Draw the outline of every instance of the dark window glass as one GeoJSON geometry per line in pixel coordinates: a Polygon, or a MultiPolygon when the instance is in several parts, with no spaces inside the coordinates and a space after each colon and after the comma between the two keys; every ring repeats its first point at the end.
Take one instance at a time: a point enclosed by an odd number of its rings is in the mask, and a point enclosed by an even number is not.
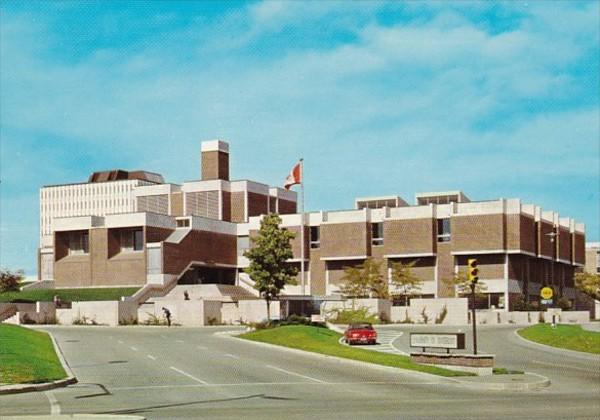
{"type": "Polygon", "coordinates": [[[314,249],[319,248],[320,246],[320,227],[318,226],[311,226],[310,229],[310,247],[314,249]]]}
{"type": "Polygon", "coordinates": [[[438,242],[446,242],[450,241],[451,235],[450,221],[449,217],[444,219],[438,219],[437,224],[437,232],[438,242]]]}
{"type": "Polygon", "coordinates": [[[383,223],[372,223],[372,244],[375,245],[383,245],[383,223]]]}

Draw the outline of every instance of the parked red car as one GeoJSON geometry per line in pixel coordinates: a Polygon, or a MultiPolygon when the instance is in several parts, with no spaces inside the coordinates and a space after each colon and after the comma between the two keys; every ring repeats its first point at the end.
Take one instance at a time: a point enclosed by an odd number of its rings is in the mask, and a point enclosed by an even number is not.
{"type": "Polygon", "coordinates": [[[371,323],[354,323],[349,325],[344,335],[346,343],[350,345],[357,344],[376,344],[377,340],[377,333],[373,327],[371,323]]]}

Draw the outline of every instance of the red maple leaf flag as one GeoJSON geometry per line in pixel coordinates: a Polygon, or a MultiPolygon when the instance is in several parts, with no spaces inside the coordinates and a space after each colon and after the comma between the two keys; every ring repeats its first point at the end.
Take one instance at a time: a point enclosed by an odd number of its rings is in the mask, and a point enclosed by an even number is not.
{"type": "Polygon", "coordinates": [[[302,177],[301,162],[298,162],[293,168],[290,173],[287,177],[284,184],[284,188],[288,190],[289,190],[292,185],[301,184],[302,182],[302,177]]]}

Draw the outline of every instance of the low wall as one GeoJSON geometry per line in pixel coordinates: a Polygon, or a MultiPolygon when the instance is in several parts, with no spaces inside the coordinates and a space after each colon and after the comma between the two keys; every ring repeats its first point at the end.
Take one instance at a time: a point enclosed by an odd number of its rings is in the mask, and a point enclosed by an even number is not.
{"type": "MultiPolygon", "coordinates": [[[[267,317],[266,302],[262,299],[249,299],[247,300],[241,300],[237,302],[223,302],[221,310],[221,318],[223,323],[229,324],[252,323],[265,321],[267,317]]],[[[278,319],[280,314],[280,301],[273,301],[270,305],[270,319],[278,319]]]]}
{"type": "Polygon", "coordinates": [[[331,318],[334,314],[331,312],[337,309],[352,309],[354,305],[354,309],[367,308],[370,315],[377,315],[380,320],[391,321],[391,302],[387,299],[378,299],[349,299],[338,301],[326,301],[321,308],[321,316],[326,319],[331,318]]]}
{"type": "Polygon", "coordinates": [[[142,304],[137,309],[137,315],[139,323],[143,324],[149,321],[154,317],[158,318],[162,323],[166,322],[166,318],[163,309],[164,308],[168,309],[171,314],[171,322],[178,325],[196,327],[221,323],[221,301],[202,300],[198,300],[161,300],[157,302],[142,304]]]}
{"type": "Polygon", "coordinates": [[[494,363],[494,355],[482,355],[460,354],[430,353],[411,353],[410,356],[412,362],[423,364],[431,364],[440,367],[456,370],[466,371],[475,373],[479,375],[492,375],[494,363]]]}
{"type": "MultiPolygon", "coordinates": [[[[508,324],[517,324],[522,325],[542,323],[551,323],[553,313],[557,323],[577,323],[575,324],[588,323],[590,320],[590,315],[588,311],[563,311],[557,308],[550,308],[546,311],[518,311],[508,312],[500,310],[476,311],[476,318],[477,324],[485,325],[508,324]]],[[[469,323],[471,322],[469,313],[469,323]]]]}
{"type": "Polygon", "coordinates": [[[411,299],[409,307],[401,306],[391,306],[391,321],[398,323],[432,324],[451,325],[467,325],[469,321],[468,318],[468,300],[465,298],[441,298],[437,299],[411,299]],[[445,310],[445,316],[441,316],[445,310]]]}
{"type": "Polygon", "coordinates": [[[65,325],[74,324],[81,324],[117,326],[121,323],[131,323],[137,321],[137,303],[130,301],[85,301],[83,302],[72,302],[72,309],[56,309],[56,316],[59,323],[65,325]]]}

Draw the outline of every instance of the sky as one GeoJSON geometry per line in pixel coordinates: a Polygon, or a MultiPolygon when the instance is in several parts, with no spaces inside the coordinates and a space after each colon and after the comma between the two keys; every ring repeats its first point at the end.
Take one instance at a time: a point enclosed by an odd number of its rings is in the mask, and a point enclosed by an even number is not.
{"type": "Polygon", "coordinates": [[[306,210],[352,209],[355,196],[398,195],[412,203],[416,192],[462,190],[473,200],[517,198],[586,224],[587,241],[600,241],[600,1],[512,1],[506,2],[446,1],[364,2],[306,1],[225,2],[165,1],[1,1],[0,9],[0,266],[36,275],[39,234],[39,188],[44,185],[86,181],[92,171],[116,168],[156,171],[173,183],[199,179],[200,141],[220,138],[230,142],[232,179],[251,179],[280,186],[296,161],[304,157],[306,210]]]}

